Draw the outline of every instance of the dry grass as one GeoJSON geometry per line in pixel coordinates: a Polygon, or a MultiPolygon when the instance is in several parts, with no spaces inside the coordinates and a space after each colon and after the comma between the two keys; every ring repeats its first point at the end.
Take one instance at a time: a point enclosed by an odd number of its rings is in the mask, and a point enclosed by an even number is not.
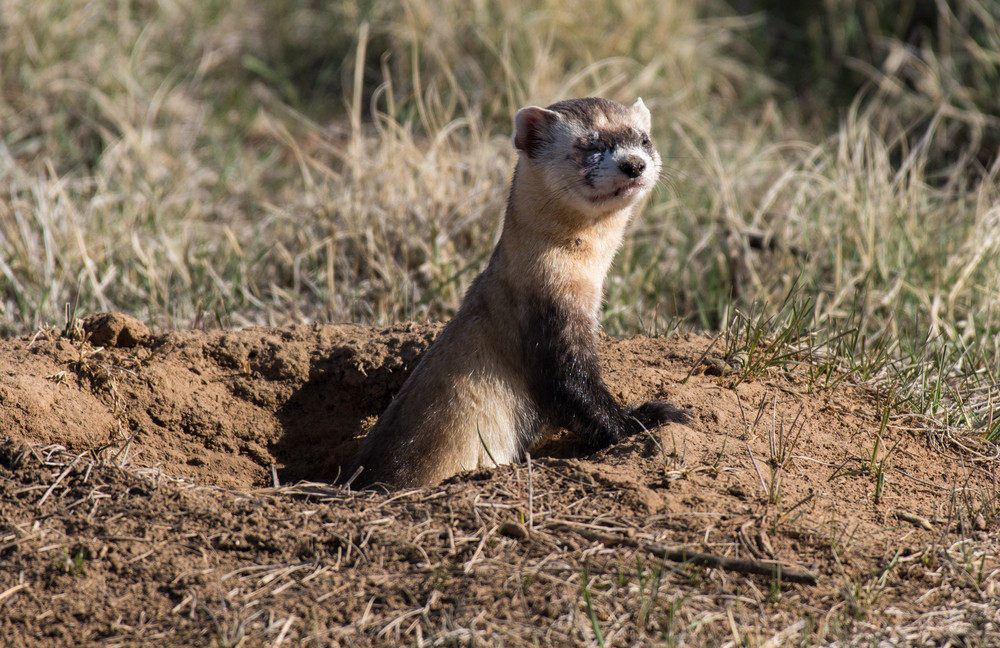
{"type": "MultiPolygon", "coordinates": [[[[778,87],[746,63],[739,35],[753,20],[699,17],[694,2],[640,3],[628,8],[584,2],[524,7],[377,3],[321,9],[292,5],[282,9],[247,1],[205,5],[182,1],[166,7],[100,12],[84,2],[3,6],[3,112],[0,325],[10,333],[63,322],[66,310],[125,309],[161,327],[346,320],[382,324],[414,317],[447,317],[495,241],[514,155],[508,142],[511,115],[521,105],[586,94],[646,98],[667,168],[661,188],[630,236],[610,280],[606,324],[612,332],[660,331],[680,323],[717,329],[730,319],[732,306],[757,302],[773,310],[794,284],[815,298],[813,322],[841,328],[853,314],[868,332],[888,331],[903,344],[980,340],[997,331],[999,221],[996,164],[970,175],[971,152],[943,170],[936,154],[957,124],[981,133],[1000,124],[996,116],[976,113],[945,64],[903,49],[874,76],[879,83],[831,135],[801,124],[778,87]],[[923,107],[921,122],[901,123],[894,116],[901,105],[923,107]],[[615,12],[614,31],[595,30],[591,15],[615,12]],[[752,250],[746,232],[761,232],[773,251],[752,250]]],[[[998,54],[978,49],[985,71],[998,54]]],[[[997,30],[987,11],[984,28],[997,30]]]]}
{"type": "MultiPolygon", "coordinates": [[[[239,3],[217,6],[217,15],[191,2],[145,15],[96,16],[85,3],[69,3],[63,22],[56,7],[5,8],[4,84],[9,103],[2,168],[4,238],[4,326],[8,331],[32,329],[40,322],[61,322],[65,305],[82,310],[117,308],[139,313],[159,326],[198,326],[214,314],[214,325],[320,320],[384,323],[415,316],[448,314],[491,247],[503,207],[513,154],[507,141],[512,113],[529,100],[545,103],[564,96],[600,92],[626,98],[664,84],[679,90],[659,100],[662,112],[707,102],[712,85],[739,75],[740,68],[696,75],[700,55],[713,47],[685,4],[631,13],[603,47],[620,51],[652,24],[673,48],[654,57],[655,43],[640,44],[611,58],[575,39],[556,39],[553,34],[577,32],[580,8],[541,9],[525,22],[515,9],[492,7],[485,13],[410,4],[373,6],[366,17],[299,8],[298,15],[272,17],[270,7],[239,3]],[[288,78],[265,84],[251,70],[275,76],[259,59],[275,57],[268,19],[279,19],[277,33],[308,20],[336,28],[337,70],[354,80],[332,99],[334,119],[321,125],[288,103],[288,78]]],[[[288,41],[304,48],[299,31],[288,41]]]]}

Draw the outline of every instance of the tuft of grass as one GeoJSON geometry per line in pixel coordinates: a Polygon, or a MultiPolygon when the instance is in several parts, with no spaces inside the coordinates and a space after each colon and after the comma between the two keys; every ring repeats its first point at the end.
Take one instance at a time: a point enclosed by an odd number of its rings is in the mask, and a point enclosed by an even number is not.
{"type": "Polygon", "coordinates": [[[584,598],[585,605],[597,643],[601,648],[605,648],[605,640],[593,604],[590,591],[589,576],[585,567],[580,573],[582,591],[584,598]]]}
{"type": "Polygon", "coordinates": [[[82,545],[77,545],[69,549],[64,548],[61,562],[59,570],[72,576],[86,576],[86,564],[92,557],[88,548],[82,545]]]}

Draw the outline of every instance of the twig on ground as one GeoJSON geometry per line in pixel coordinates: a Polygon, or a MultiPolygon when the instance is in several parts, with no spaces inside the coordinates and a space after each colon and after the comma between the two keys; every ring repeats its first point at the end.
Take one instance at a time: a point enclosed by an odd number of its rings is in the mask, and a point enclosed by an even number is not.
{"type": "Polygon", "coordinates": [[[607,546],[624,546],[633,547],[646,551],[658,557],[679,563],[685,563],[742,573],[761,575],[792,582],[817,585],[817,577],[810,573],[786,568],[776,561],[765,561],[734,559],[695,551],[686,547],[673,547],[660,543],[642,544],[628,537],[594,532],[559,524],[558,530],[570,531],[594,542],[599,542],[607,546]]]}

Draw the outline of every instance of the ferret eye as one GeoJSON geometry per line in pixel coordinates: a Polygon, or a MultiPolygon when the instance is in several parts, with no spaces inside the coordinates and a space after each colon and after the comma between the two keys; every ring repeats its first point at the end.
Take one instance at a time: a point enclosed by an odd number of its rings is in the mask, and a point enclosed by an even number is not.
{"type": "Polygon", "coordinates": [[[587,138],[581,138],[577,141],[576,146],[579,150],[588,155],[599,155],[607,150],[607,146],[604,142],[600,140],[598,135],[595,133],[587,138]]]}
{"type": "Polygon", "coordinates": [[[599,132],[595,131],[589,136],[588,148],[595,151],[604,152],[608,149],[607,144],[602,140],[601,140],[599,132]]]}
{"type": "Polygon", "coordinates": [[[650,138],[647,134],[643,134],[642,137],[642,145],[643,147],[647,147],[651,146],[651,142],[650,138]]]}

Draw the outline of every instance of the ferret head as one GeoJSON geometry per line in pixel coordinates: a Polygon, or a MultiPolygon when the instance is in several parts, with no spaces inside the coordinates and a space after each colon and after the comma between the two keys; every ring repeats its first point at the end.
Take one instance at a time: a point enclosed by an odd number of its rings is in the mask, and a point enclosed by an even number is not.
{"type": "Polygon", "coordinates": [[[603,98],[584,98],[558,102],[546,108],[533,106],[523,108],[516,113],[514,144],[521,154],[522,163],[532,167],[531,177],[542,182],[548,195],[559,198],[579,212],[597,217],[635,205],[650,192],[657,181],[661,167],[661,160],[649,136],[651,121],[650,114],[640,98],[630,108],[603,98]]]}

